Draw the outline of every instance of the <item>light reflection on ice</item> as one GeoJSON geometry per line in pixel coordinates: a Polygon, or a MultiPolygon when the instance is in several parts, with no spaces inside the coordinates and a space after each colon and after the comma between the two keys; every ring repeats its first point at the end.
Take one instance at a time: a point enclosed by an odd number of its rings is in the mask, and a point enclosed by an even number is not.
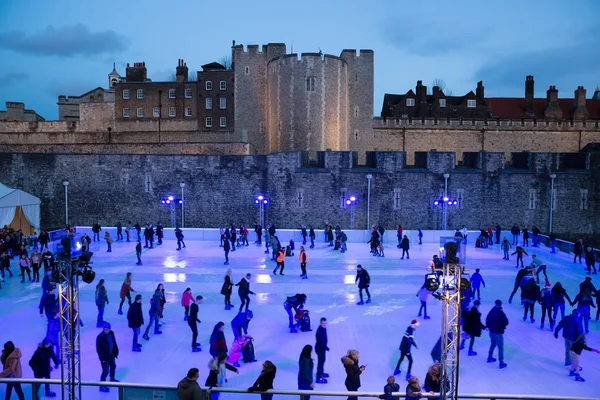
{"type": "Polygon", "coordinates": [[[162,280],[166,283],[181,282],[186,282],[186,274],[165,273],[164,275],[163,273],[164,279],[162,280]]]}
{"type": "Polygon", "coordinates": [[[267,274],[256,274],[256,282],[258,283],[262,283],[267,284],[272,283],[272,280],[271,275],[267,274]]]}
{"type": "Polygon", "coordinates": [[[344,284],[349,284],[354,285],[355,283],[355,275],[344,275],[344,284]]]}
{"type": "MultiPolygon", "coordinates": [[[[268,293],[257,293],[255,297],[256,299],[256,303],[262,305],[269,304],[270,294],[268,293]]],[[[255,300],[253,299],[251,298],[251,300],[255,300]]]]}

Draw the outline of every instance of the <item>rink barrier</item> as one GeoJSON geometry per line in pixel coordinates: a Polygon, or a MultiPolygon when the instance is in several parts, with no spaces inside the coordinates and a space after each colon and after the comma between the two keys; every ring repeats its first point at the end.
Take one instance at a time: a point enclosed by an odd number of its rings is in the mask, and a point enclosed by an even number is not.
{"type": "MultiPolygon", "coordinates": [[[[249,392],[245,389],[217,387],[201,387],[203,400],[211,400],[211,392],[256,395],[264,393],[276,395],[299,396],[300,400],[304,400],[306,396],[346,397],[351,396],[377,398],[382,395],[382,392],[359,392],[337,391],[299,390],[269,390],[265,392],[249,392]]],[[[102,386],[118,389],[118,400],[128,400],[129,395],[128,390],[140,389],[144,391],[144,398],[159,398],[165,400],[178,400],[175,386],[113,382],[82,381],[81,385],[85,387],[98,387],[102,386]]],[[[597,400],[597,398],[587,397],[556,396],[517,394],[460,394],[456,397],[463,399],[494,400],[597,400]]],[[[32,400],[39,400],[34,387],[43,385],[47,383],[53,385],[60,385],[62,381],[55,379],[32,379],[0,378],[0,384],[17,383],[28,385],[32,385],[32,400]]],[[[407,397],[405,392],[394,392],[390,397],[401,398],[407,397]]],[[[439,398],[439,394],[424,394],[421,398],[439,398]]],[[[138,391],[132,396],[140,396],[140,392],[138,391]]],[[[58,398],[60,394],[57,390],[58,398]]]]}

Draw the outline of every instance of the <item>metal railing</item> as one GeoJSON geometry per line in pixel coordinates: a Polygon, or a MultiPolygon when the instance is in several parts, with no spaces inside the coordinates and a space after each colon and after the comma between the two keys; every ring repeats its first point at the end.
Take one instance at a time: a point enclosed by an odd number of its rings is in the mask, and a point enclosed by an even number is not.
{"type": "MultiPolygon", "coordinates": [[[[567,255],[574,255],[574,243],[556,238],[555,241],[555,248],[556,252],[564,253],[567,255]]],[[[540,234],[539,237],[538,242],[548,248],[551,248],[551,242],[549,236],[544,235],[540,234]]],[[[600,249],[592,248],[593,253],[594,252],[597,262],[600,262],[600,249]]],[[[583,256],[586,255],[584,251],[583,256]]],[[[531,236],[532,243],[533,241],[531,236]]]]}
{"type": "MultiPolygon", "coordinates": [[[[383,392],[359,392],[337,391],[299,390],[270,390],[266,392],[249,392],[245,389],[217,387],[201,387],[204,399],[211,400],[211,393],[225,393],[251,395],[266,393],[274,395],[297,396],[302,400],[307,396],[346,397],[351,396],[377,398],[381,396],[383,392]]],[[[177,399],[175,386],[114,382],[82,381],[81,385],[85,387],[102,387],[117,388],[119,400],[126,400],[128,389],[140,389],[148,391],[147,395],[149,399],[153,398],[152,391],[170,392],[162,398],[169,399],[177,399]]],[[[499,400],[597,400],[597,398],[568,396],[519,394],[489,394],[458,394],[458,399],[499,400]]],[[[0,384],[17,383],[33,386],[31,400],[38,400],[36,387],[40,387],[47,383],[53,385],[60,385],[61,381],[57,379],[28,379],[4,378],[0,380],[0,384]]],[[[391,393],[391,397],[400,398],[407,397],[404,392],[391,393]]],[[[423,393],[423,398],[439,398],[439,393],[433,394],[423,393]]]]}

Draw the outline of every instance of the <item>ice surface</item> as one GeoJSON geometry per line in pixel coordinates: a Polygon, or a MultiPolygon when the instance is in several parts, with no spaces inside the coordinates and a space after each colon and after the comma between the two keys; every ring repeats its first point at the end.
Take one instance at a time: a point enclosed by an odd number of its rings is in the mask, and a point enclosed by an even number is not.
{"type": "MultiPolygon", "coordinates": [[[[260,371],[262,360],[272,360],[278,369],[275,385],[276,389],[297,389],[298,355],[305,344],[314,344],[314,332],[290,334],[287,325],[287,315],[282,306],[285,297],[300,292],[308,295],[307,307],[311,312],[313,330],[317,328],[319,317],[328,318],[329,351],[325,369],[330,375],[329,384],[316,386],[320,390],[344,390],[345,375],[340,359],[348,349],[360,350],[360,363],[368,366],[362,377],[361,391],[381,391],[399,356],[398,346],[405,329],[415,317],[421,322],[415,337],[418,348],[414,350],[413,374],[423,380],[431,361],[429,353],[441,333],[441,307],[437,300],[429,299],[430,321],[417,318],[419,302],[415,295],[420,287],[430,259],[439,249],[439,244],[412,245],[410,260],[400,260],[400,251],[392,244],[386,246],[386,258],[372,257],[366,244],[350,244],[347,253],[341,254],[319,240],[315,249],[308,249],[308,280],[301,280],[297,251],[295,257],[286,257],[285,276],[272,276],[273,263],[264,253],[264,248],[253,244],[230,253],[230,264],[236,283],[247,272],[253,273],[251,287],[255,293],[250,304],[255,316],[248,329],[255,340],[257,363],[242,365],[240,375],[228,374],[228,386],[243,388],[251,386],[260,371]],[[357,307],[358,291],[353,279],[359,262],[370,272],[373,303],[357,307]]],[[[112,253],[106,253],[105,242],[92,243],[93,266],[97,274],[94,284],[81,286],[80,313],[85,325],[82,329],[82,379],[98,381],[102,370],[95,351],[95,339],[100,330],[96,328],[95,285],[100,278],[105,279],[110,302],[105,311],[105,320],[111,323],[120,348],[120,355],[117,361],[117,379],[129,382],[176,385],[191,366],[200,368],[202,386],[208,374],[208,340],[214,325],[221,320],[227,324],[225,332],[229,346],[233,338],[229,323],[238,310],[225,311],[220,290],[225,271],[223,252],[216,242],[187,242],[187,249],[176,251],[174,241],[165,241],[163,245],[143,252],[143,266],[136,266],[134,243],[114,242],[112,253]],[[161,336],[151,336],[150,341],[140,340],[144,347],[141,353],[131,353],[132,334],[125,317],[117,314],[120,287],[127,271],[133,272],[133,288],[144,296],[143,307],[146,319],[149,300],[158,283],[164,282],[167,296],[161,336]],[[180,304],[181,293],[188,287],[205,298],[200,310],[199,338],[204,350],[198,354],[190,352],[191,332],[183,318],[183,309],[180,304]]],[[[460,393],[514,393],[597,397],[600,392],[600,355],[584,351],[582,356],[584,383],[575,382],[564,366],[564,346],[562,338],[555,339],[550,331],[539,329],[540,306],[536,305],[536,323],[523,322],[518,299],[510,306],[507,301],[516,273],[514,261],[503,261],[499,246],[486,249],[469,248],[468,269],[480,268],[487,285],[482,291],[481,310],[484,318],[496,298],[502,299],[510,324],[505,335],[505,358],[508,368],[499,371],[497,363],[485,363],[490,340],[486,331],[474,342],[478,356],[467,357],[466,352],[461,353],[460,393]]],[[[33,377],[28,362],[37,344],[45,336],[46,320],[38,315],[37,307],[41,293],[40,284],[22,283],[16,277],[7,279],[0,291],[0,341],[12,340],[23,352],[22,364],[25,377],[33,377]]],[[[528,248],[529,254],[536,254],[547,263],[550,282],[561,281],[573,298],[585,275],[581,264],[573,264],[565,255],[551,255],[547,249],[528,248]]],[[[599,323],[591,321],[587,344],[594,348],[600,348],[599,323]]],[[[116,389],[109,394],[99,394],[95,388],[84,389],[85,399],[116,399],[116,389]]],[[[402,365],[403,375],[396,377],[404,391],[407,361],[402,365]]],[[[232,302],[238,307],[240,303],[235,287],[232,302]]]]}

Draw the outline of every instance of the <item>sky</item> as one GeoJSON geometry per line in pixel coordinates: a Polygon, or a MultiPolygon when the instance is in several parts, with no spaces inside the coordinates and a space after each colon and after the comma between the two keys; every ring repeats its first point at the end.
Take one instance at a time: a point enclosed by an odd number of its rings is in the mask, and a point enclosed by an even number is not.
{"type": "Polygon", "coordinates": [[[107,87],[107,77],[115,61],[119,73],[124,76],[126,63],[145,61],[149,78],[155,81],[167,80],[172,76],[179,58],[183,58],[190,69],[200,70],[202,65],[231,54],[232,39],[238,44],[285,43],[297,53],[322,51],[327,54],[339,55],[342,49],[372,49],[375,54],[375,85],[374,114],[379,115],[384,93],[405,93],[420,80],[431,89],[433,79],[441,79],[454,95],[463,95],[476,88],[476,82],[483,80],[487,97],[523,97],[525,76],[534,75],[536,97],[544,97],[548,85],[556,85],[560,97],[573,97],[573,92],[580,84],[587,89],[589,98],[600,83],[600,0],[562,1],[558,0],[446,1],[363,0],[245,1],[163,0],[103,1],[57,0],[2,0],[0,6],[0,110],[6,101],[24,102],[27,109],[33,109],[48,120],[57,118],[57,95],[80,95],[99,86],[107,87]]]}

